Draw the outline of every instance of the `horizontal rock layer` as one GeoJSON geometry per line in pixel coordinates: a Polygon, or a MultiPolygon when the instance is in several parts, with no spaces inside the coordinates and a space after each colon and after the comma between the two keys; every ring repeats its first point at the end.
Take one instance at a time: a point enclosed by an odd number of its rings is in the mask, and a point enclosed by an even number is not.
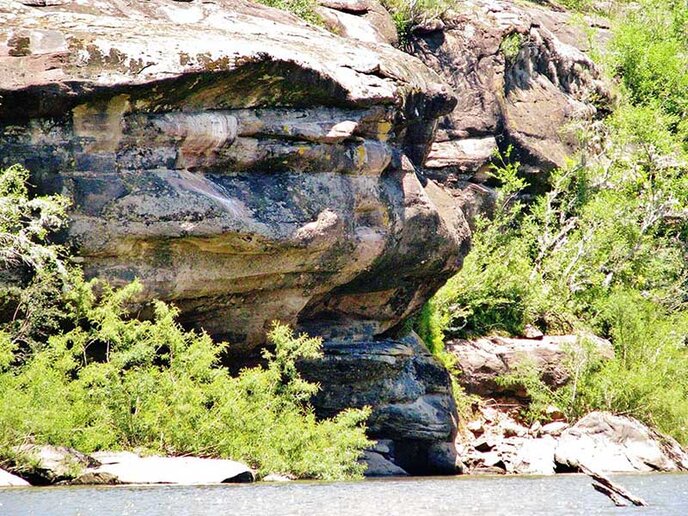
{"type": "Polygon", "coordinates": [[[448,373],[424,347],[414,333],[404,339],[361,342],[325,342],[324,359],[304,362],[300,366],[303,375],[309,380],[319,382],[322,388],[313,400],[318,416],[331,417],[345,406],[360,408],[370,406],[373,410],[368,422],[371,437],[391,440],[391,450],[384,453],[396,464],[410,473],[416,474],[451,469],[443,464],[450,463],[457,457],[453,446],[442,449],[438,443],[452,443],[456,433],[456,410],[451,392],[451,383],[448,373]]]}

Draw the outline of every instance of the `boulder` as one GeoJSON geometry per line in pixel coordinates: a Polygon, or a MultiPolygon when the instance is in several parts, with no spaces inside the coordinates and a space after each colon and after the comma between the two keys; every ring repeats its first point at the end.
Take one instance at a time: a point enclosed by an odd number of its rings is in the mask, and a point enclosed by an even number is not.
{"type": "Polygon", "coordinates": [[[555,473],[555,463],[554,458],[557,441],[551,436],[547,435],[540,438],[521,438],[516,442],[517,450],[507,470],[511,473],[522,474],[549,475],[555,473]]]}
{"type": "Polygon", "coordinates": [[[185,485],[253,482],[255,478],[251,469],[241,463],[229,460],[209,459],[194,457],[164,457],[154,456],[142,457],[128,452],[110,453],[106,452],[94,454],[100,462],[100,466],[88,470],[74,480],[73,484],[178,484],[185,485]]]}
{"type": "Polygon", "coordinates": [[[457,358],[458,366],[462,372],[457,378],[468,392],[484,396],[527,396],[521,389],[498,385],[496,378],[512,372],[523,362],[528,362],[534,365],[547,385],[556,388],[565,384],[569,379],[569,373],[565,365],[571,354],[587,353],[586,344],[600,357],[608,359],[613,357],[613,348],[610,342],[590,334],[580,335],[546,336],[535,339],[500,337],[489,337],[472,340],[457,339],[447,343],[447,350],[457,358]]]}
{"type": "Polygon", "coordinates": [[[386,44],[395,45],[399,42],[396,26],[392,17],[379,1],[375,0],[318,0],[320,7],[316,10],[328,28],[334,32],[345,37],[375,44],[386,44]]]}
{"type": "Polygon", "coordinates": [[[538,430],[543,434],[547,435],[556,436],[561,435],[562,432],[568,428],[569,428],[569,424],[565,422],[561,421],[555,421],[544,425],[538,430]]]}
{"type": "Polygon", "coordinates": [[[28,459],[29,465],[16,472],[33,485],[48,485],[72,480],[77,477],[87,468],[98,467],[98,461],[89,456],[70,448],[60,446],[28,444],[17,447],[15,451],[28,459]]]}
{"type": "Polygon", "coordinates": [[[607,412],[592,412],[580,420],[573,426],[563,432],[558,440],[555,455],[555,460],[559,468],[566,470],[577,470],[582,464],[592,471],[607,472],[628,472],[671,471],[688,470],[688,455],[673,439],[659,434],[633,418],[614,415],[607,412]]]}
{"type": "Polygon", "coordinates": [[[281,483],[294,481],[295,479],[290,476],[274,473],[272,473],[265,476],[262,480],[264,482],[277,482],[281,483]]]}
{"type": "Polygon", "coordinates": [[[364,473],[365,477],[391,477],[408,476],[408,473],[381,454],[373,451],[365,451],[362,460],[366,465],[366,469],[364,473]]]}
{"type": "Polygon", "coordinates": [[[30,486],[29,482],[19,477],[0,468],[0,487],[26,487],[30,486]]]}

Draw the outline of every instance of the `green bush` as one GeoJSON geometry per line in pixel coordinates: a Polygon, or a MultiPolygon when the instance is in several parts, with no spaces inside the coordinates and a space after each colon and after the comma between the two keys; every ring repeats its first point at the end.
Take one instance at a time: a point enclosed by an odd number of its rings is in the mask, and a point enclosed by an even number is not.
{"type": "Polygon", "coordinates": [[[508,63],[513,63],[517,57],[524,43],[524,39],[522,34],[515,32],[504,37],[504,38],[500,44],[500,50],[508,63]]]}
{"type": "Polygon", "coordinates": [[[526,366],[501,381],[524,386],[532,399],[526,417],[537,420],[546,404],[556,404],[574,418],[596,408],[633,415],[687,443],[688,377],[686,282],[688,179],[685,173],[686,156],[674,116],[652,101],[635,105],[629,99],[605,122],[606,145],[603,157],[571,164],[551,175],[549,192],[520,203],[525,184],[518,182],[517,163],[504,162],[495,167],[495,176],[503,183],[492,220],[479,218],[472,251],[465,261],[464,268],[441,289],[422,311],[417,328],[430,349],[441,352],[443,339],[496,333],[521,334],[527,323],[551,334],[587,330],[612,340],[617,358],[604,364],[591,355],[572,360],[573,383],[557,393],[545,388],[534,370],[526,366]]]}
{"type": "Polygon", "coordinates": [[[685,140],[688,135],[688,126],[685,120],[688,113],[688,53],[688,6],[683,2],[660,0],[641,0],[634,9],[626,9],[622,17],[617,21],[611,45],[610,64],[613,73],[619,77],[628,91],[631,102],[636,105],[648,105],[655,106],[674,118],[673,128],[685,140]]]}
{"type": "Polygon", "coordinates": [[[440,17],[447,11],[451,4],[449,0],[381,0],[382,4],[392,16],[396,26],[401,46],[405,46],[409,40],[413,26],[427,22],[440,17]]]}
{"type": "Polygon", "coordinates": [[[183,331],[176,321],[177,310],[157,301],[152,322],[125,318],[125,305],[142,288],[135,282],[118,291],[102,285],[102,294],[95,298],[92,283],[78,283],[71,301],[76,326],[71,331],[50,337],[46,346],[18,365],[13,365],[13,347],[6,333],[0,341],[0,433],[5,451],[25,441],[70,446],[85,452],[108,449],[135,449],[171,455],[188,454],[229,458],[248,462],[262,474],[270,472],[290,473],[300,477],[332,479],[360,476],[362,470],[356,459],[368,443],[362,425],[368,412],[349,410],[330,420],[317,421],[307,402],[318,386],[301,380],[295,369],[296,359],[318,357],[320,340],[303,336],[295,337],[289,328],[276,324],[269,335],[276,353],[264,352],[268,367],[245,369],[235,378],[218,364],[218,356],[225,345],[214,343],[207,335],[183,331]]]}
{"type": "Polygon", "coordinates": [[[253,0],[262,4],[291,12],[303,19],[309,22],[317,24],[321,22],[320,18],[315,11],[317,3],[315,0],[253,0]]]}

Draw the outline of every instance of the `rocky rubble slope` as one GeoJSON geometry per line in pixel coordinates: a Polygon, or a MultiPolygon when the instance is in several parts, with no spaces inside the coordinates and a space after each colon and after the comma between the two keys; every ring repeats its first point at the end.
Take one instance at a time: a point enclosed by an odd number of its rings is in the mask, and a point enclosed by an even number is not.
{"type": "Polygon", "coordinates": [[[582,467],[599,472],[616,473],[625,472],[688,471],[688,454],[671,438],[659,434],[633,418],[613,415],[606,412],[592,412],[571,426],[563,421],[556,421],[543,425],[536,423],[529,427],[520,424],[506,411],[488,407],[482,410],[478,418],[468,424],[468,435],[460,439],[459,452],[465,462],[467,473],[505,473],[546,475],[579,471],[582,467]]]}

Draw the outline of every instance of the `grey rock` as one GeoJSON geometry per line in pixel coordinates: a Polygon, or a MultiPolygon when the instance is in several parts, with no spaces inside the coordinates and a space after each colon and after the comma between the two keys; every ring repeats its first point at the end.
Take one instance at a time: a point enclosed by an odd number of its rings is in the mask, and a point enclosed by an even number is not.
{"type": "Polygon", "coordinates": [[[26,487],[30,486],[29,482],[20,477],[6,471],[0,468],[0,487],[26,487]]]}
{"type": "Polygon", "coordinates": [[[436,474],[447,475],[454,475],[464,473],[464,465],[461,460],[454,442],[443,442],[433,444],[428,451],[428,469],[436,474]]]}
{"type": "Polygon", "coordinates": [[[367,477],[389,477],[408,476],[407,472],[382,455],[373,451],[365,451],[362,461],[367,465],[364,475],[367,477]]]}
{"type": "Polygon", "coordinates": [[[605,472],[664,471],[688,470],[688,455],[673,439],[659,434],[633,418],[614,415],[607,412],[592,412],[563,432],[558,440],[555,455],[555,462],[563,467],[575,470],[582,464],[595,471],[605,472]]]}
{"type": "Polygon", "coordinates": [[[394,45],[398,43],[398,37],[394,20],[387,10],[376,0],[357,0],[353,1],[331,0],[319,0],[321,7],[317,11],[323,19],[327,27],[334,32],[345,37],[375,44],[387,44],[394,45]]]}
{"type": "Polygon", "coordinates": [[[540,429],[541,433],[546,435],[557,436],[559,435],[571,425],[562,421],[555,421],[544,425],[540,429]]]}
{"type": "Polygon", "coordinates": [[[375,452],[384,456],[394,456],[394,441],[390,439],[378,439],[375,443],[371,448],[371,451],[375,452]]]}
{"type": "Polygon", "coordinates": [[[48,485],[72,480],[81,474],[84,469],[99,466],[98,461],[91,457],[71,448],[59,446],[27,444],[15,448],[16,452],[30,459],[31,467],[23,469],[18,473],[32,485],[48,485]]]}
{"type": "Polygon", "coordinates": [[[265,482],[290,482],[294,480],[295,479],[285,475],[273,473],[266,475],[262,480],[265,482]]]}
{"type": "Polygon", "coordinates": [[[194,457],[162,457],[154,456],[142,457],[129,453],[119,453],[109,454],[105,453],[98,456],[102,463],[99,467],[90,469],[74,481],[75,484],[101,483],[134,484],[178,484],[185,485],[253,482],[255,478],[251,469],[241,463],[229,460],[209,459],[194,457]]]}
{"type": "Polygon", "coordinates": [[[323,359],[303,361],[298,366],[305,379],[320,383],[321,389],[312,400],[318,417],[331,417],[346,407],[371,407],[372,411],[368,424],[370,437],[393,441],[393,451],[395,463],[412,474],[433,471],[430,456],[433,445],[440,443],[452,443],[456,434],[457,414],[451,391],[451,383],[448,373],[425,348],[414,334],[403,339],[355,342],[345,341],[325,341],[323,359]]]}

